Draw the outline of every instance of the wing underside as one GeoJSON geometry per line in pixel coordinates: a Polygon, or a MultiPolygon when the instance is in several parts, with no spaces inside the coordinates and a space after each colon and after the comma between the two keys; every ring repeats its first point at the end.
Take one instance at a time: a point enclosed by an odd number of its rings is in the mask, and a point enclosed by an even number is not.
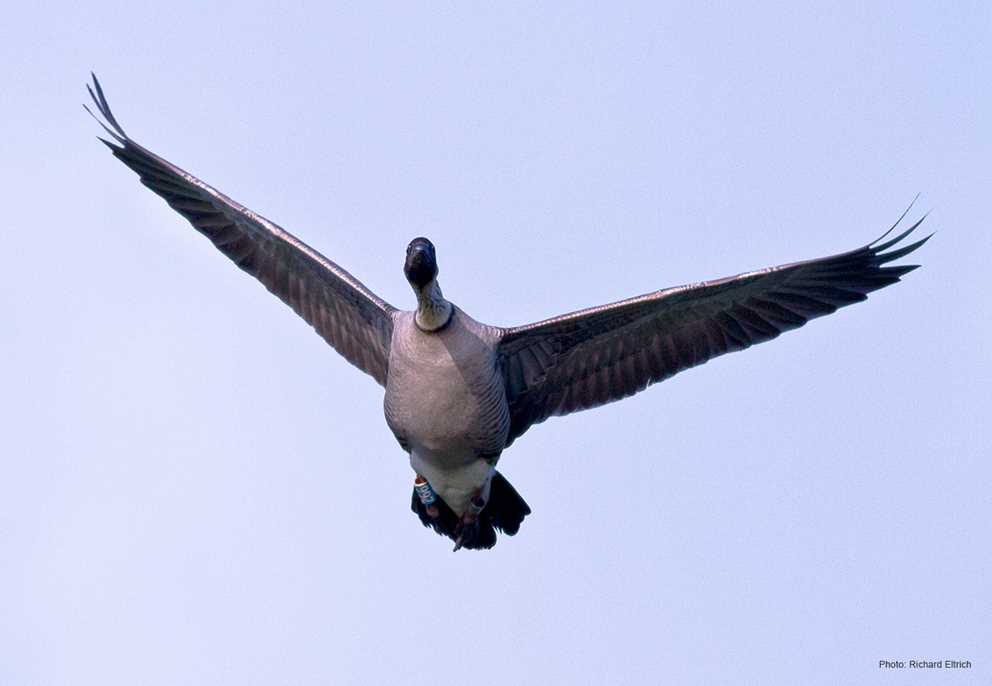
{"type": "Polygon", "coordinates": [[[195,177],[136,143],[124,131],[111,111],[99,82],[94,75],[92,87],[86,86],[102,119],[86,108],[108,133],[112,140],[102,139],[117,158],[139,175],[141,183],[161,197],[241,269],[253,276],[311,325],[325,340],[348,360],[384,385],[386,378],[394,308],[374,294],[346,271],[280,227],[242,206],[195,177]]]}
{"type": "Polygon", "coordinates": [[[893,239],[884,240],[894,228],[870,245],[837,255],[765,269],[716,280],[673,288],[503,331],[499,352],[511,414],[510,443],[535,423],[624,398],[677,373],[725,353],[742,350],[866,298],[868,293],[895,283],[919,265],[885,266],[923,246],[930,236],[904,246],[900,244],[923,222],[922,218],[893,239]]]}

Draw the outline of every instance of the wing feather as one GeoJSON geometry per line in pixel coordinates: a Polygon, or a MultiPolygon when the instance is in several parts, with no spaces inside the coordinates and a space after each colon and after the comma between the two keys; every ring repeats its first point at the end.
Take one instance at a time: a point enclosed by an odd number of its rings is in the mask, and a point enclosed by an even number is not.
{"type": "Polygon", "coordinates": [[[160,196],[240,268],[253,276],[311,325],[326,341],[349,361],[385,386],[394,308],[373,293],[346,271],[280,227],[240,205],[197,178],[139,145],[126,134],[109,107],[101,85],[94,74],[92,86],[86,86],[102,119],[86,108],[113,140],[101,139],[117,158],[139,175],[141,183],[160,196]]]}
{"type": "Polygon", "coordinates": [[[804,325],[810,320],[867,298],[868,293],[896,282],[919,265],[883,266],[920,248],[930,236],[901,247],[896,247],[919,227],[925,216],[895,237],[882,243],[907,213],[872,244],[838,255],[785,265],[701,283],[675,287],[527,325],[500,330],[499,357],[510,407],[511,427],[508,445],[531,426],[552,416],[568,414],[624,398],[668,377],[728,352],[742,350],[804,325]]]}

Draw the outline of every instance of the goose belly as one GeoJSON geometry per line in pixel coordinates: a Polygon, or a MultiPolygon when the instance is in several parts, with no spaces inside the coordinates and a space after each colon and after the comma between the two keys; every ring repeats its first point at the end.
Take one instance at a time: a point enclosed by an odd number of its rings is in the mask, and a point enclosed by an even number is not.
{"type": "Polygon", "coordinates": [[[509,429],[509,415],[502,378],[497,368],[493,350],[483,331],[477,329],[459,311],[455,319],[443,332],[425,334],[401,320],[394,329],[384,407],[387,423],[399,441],[408,451],[412,468],[427,478],[436,492],[458,513],[463,511],[474,491],[480,488],[487,489],[492,468],[505,444],[509,429]]]}
{"type": "Polygon", "coordinates": [[[409,450],[411,468],[426,478],[436,492],[458,516],[464,513],[472,496],[481,489],[483,498],[488,497],[489,481],[497,458],[506,440],[509,422],[503,393],[477,391],[468,387],[460,375],[452,375],[435,368],[430,389],[424,391],[420,385],[406,385],[399,381],[394,384],[391,376],[387,390],[386,413],[387,421],[401,443],[409,450]]]}
{"type": "Polygon", "coordinates": [[[502,450],[508,430],[508,413],[502,386],[494,379],[488,383],[478,378],[473,384],[456,366],[432,366],[427,374],[394,374],[391,367],[386,393],[385,410],[387,422],[399,441],[424,460],[441,468],[456,468],[481,457],[496,458],[502,450]]]}

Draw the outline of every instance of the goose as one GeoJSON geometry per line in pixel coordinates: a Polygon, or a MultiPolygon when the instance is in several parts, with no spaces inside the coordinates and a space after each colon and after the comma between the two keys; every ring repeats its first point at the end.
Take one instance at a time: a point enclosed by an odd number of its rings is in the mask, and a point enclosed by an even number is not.
{"type": "Polygon", "coordinates": [[[497,542],[496,530],[514,536],[531,509],[496,467],[502,453],[536,423],[619,400],[722,354],[742,350],[866,298],[868,293],[892,284],[920,265],[884,266],[920,248],[932,234],[908,244],[903,241],[921,225],[926,214],[892,239],[885,240],[902,222],[910,208],[876,241],[844,253],[662,290],[520,326],[500,327],[478,322],[445,297],[439,284],[437,252],[431,240],[417,236],[406,247],[403,271],[416,299],[416,309],[402,311],[384,301],[348,272],[288,232],[135,142],[118,123],[95,75],[87,89],[100,117],[84,106],[111,138],[98,138],[151,189],[209,239],[217,249],[300,315],[339,354],[384,387],[384,417],[415,473],[410,507],[424,525],[455,542],[454,549],[489,549],[497,542]]]}

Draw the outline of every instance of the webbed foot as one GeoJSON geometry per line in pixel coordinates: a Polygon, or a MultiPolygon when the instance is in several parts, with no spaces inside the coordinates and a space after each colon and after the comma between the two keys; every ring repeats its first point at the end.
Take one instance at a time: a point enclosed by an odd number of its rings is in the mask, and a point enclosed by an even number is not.
{"type": "Polygon", "coordinates": [[[472,498],[468,507],[454,531],[455,545],[452,552],[456,552],[464,546],[473,544],[479,536],[480,530],[479,516],[486,504],[478,492],[472,498]]]}

